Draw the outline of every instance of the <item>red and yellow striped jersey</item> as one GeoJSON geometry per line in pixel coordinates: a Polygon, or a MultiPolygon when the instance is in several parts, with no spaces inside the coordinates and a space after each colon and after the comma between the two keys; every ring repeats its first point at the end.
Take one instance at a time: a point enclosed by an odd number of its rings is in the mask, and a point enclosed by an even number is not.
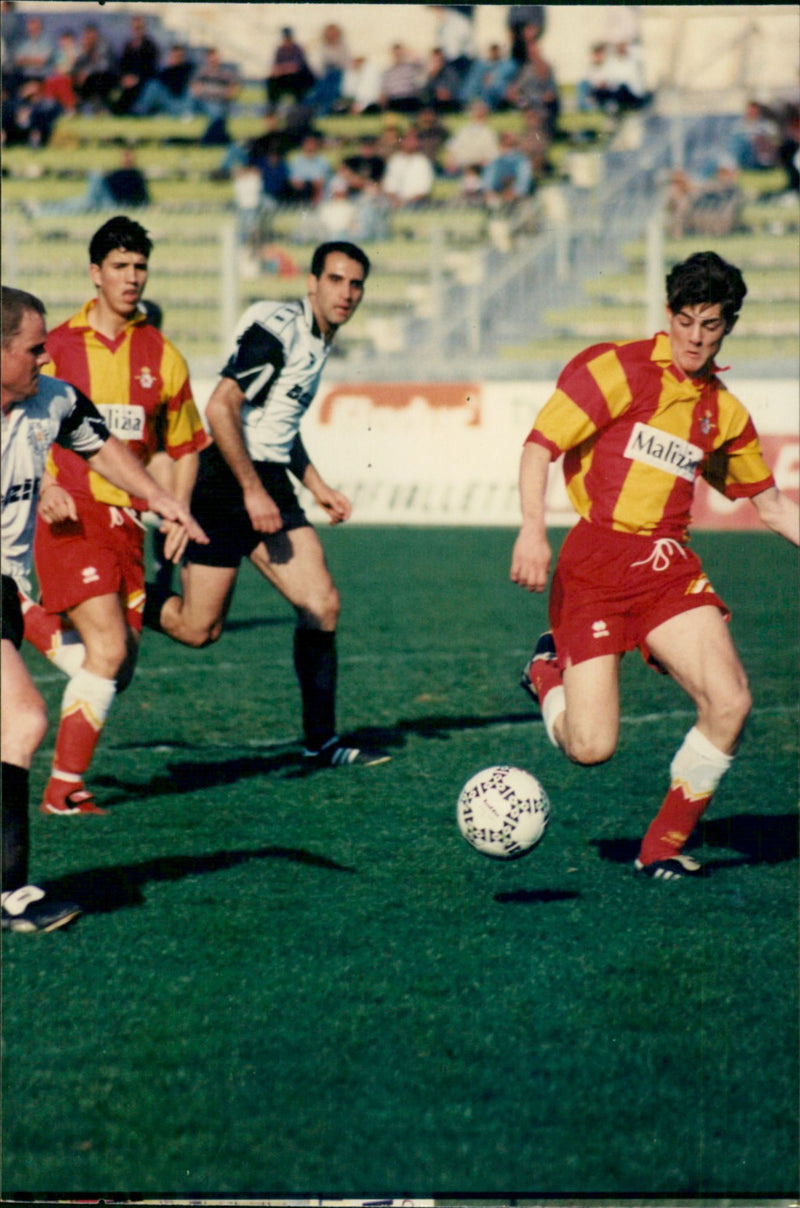
{"type": "MultiPolygon", "coordinates": [[[[210,444],[193,398],[188,369],[182,354],[141,314],[132,319],[114,341],[103,336],[90,325],[88,315],[95,303],[92,299],[75,315],[49,333],[46,346],[51,360],[43,372],[65,379],[89,397],[100,410],[111,433],[125,442],[145,465],[159,449],[176,459],[210,444]]],[[[89,494],[97,501],[116,506],[140,506],[141,501],[136,501],[87,466],[84,460],[70,451],[53,446],[47,468],[69,492],[77,497],[89,494]]]]}
{"type": "Polygon", "coordinates": [[[548,449],[553,459],[564,453],[564,472],[569,498],[581,517],[614,530],[686,540],[696,479],[701,474],[728,498],[750,497],[775,484],[762,455],[756,431],[747,410],[714,374],[703,380],[690,379],[673,362],[668,334],[660,333],[648,340],[593,345],[573,359],[560,374],[555,391],[540,412],[527,439],[548,449]]]}

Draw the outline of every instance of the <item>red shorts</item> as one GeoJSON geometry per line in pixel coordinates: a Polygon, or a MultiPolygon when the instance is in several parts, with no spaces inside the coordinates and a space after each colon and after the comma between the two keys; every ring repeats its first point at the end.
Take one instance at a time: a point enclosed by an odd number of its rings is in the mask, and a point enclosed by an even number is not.
{"type": "Polygon", "coordinates": [[[141,632],[144,601],[144,528],[135,511],[127,508],[114,507],[82,497],[76,500],[79,517],[78,522],[66,521],[51,525],[37,518],[34,543],[34,557],[43,608],[49,613],[64,613],[87,599],[114,593],[119,594],[125,609],[127,624],[137,632],[141,632]]]}
{"type": "Polygon", "coordinates": [[[651,631],[674,616],[708,604],[718,607],[728,619],[730,614],[704,574],[699,558],[691,549],[677,541],[606,530],[582,520],[569,533],[560,552],[553,579],[549,609],[551,626],[561,665],[576,664],[601,655],[620,653],[639,648],[645,660],[659,666],[650,654],[646,638],[651,631]]]}

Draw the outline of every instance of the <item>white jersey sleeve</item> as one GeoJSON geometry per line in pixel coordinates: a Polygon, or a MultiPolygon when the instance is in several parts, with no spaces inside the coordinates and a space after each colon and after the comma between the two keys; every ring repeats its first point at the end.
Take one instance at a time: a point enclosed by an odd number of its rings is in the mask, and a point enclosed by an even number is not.
{"type": "Polygon", "coordinates": [[[100,414],[87,397],[74,387],[59,379],[42,376],[35,395],[15,405],[2,416],[2,573],[11,576],[22,589],[29,592],[35,517],[41,480],[50,446],[55,442],[88,458],[99,451],[109,438],[109,432],[100,414]]]}
{"type": "Polygon", "coordinates": [[[234,380],[243,393],[242,420],[245,445],[252,460],[289,465],[293,445],[303,416],[315,397],[329,349],[317,327],[309,303],[305,301],[263,302],[252,305],[243,315],[237,327],[234,348],[221,374],[234,380]]]}

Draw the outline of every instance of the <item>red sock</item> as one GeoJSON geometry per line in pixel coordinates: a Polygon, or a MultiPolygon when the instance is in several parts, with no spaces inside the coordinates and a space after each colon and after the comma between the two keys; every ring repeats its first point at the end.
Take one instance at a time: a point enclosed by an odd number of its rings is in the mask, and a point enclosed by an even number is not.
{"type": "Polygon", "coordinates": [[[53,654],[57,648],[62,630],[62,621],[60,615],[47,613],[41,605],[21,596],[20,600],[24,619],[24,638],[48,658],[52,658],[53,654]]]}
{"type": "Polygon", "coordinates": [[[56,743],[52,774],[57,777],[61,773],[80,777],[89,767],[105,721],[116,693],[115,681],[105,679],[82,669],[68,684],[64,694],[61,717],[56,743]]]}
{"type": "Polygon", "coordinates": [[[681,851],[711,799],[712,794],[708,793],[699,797],[688,797],[682,785],[672,785],[657,814],[651,823],[642,842],[639,858],[642,864],[663,860],[675,855],[681,851]]]}

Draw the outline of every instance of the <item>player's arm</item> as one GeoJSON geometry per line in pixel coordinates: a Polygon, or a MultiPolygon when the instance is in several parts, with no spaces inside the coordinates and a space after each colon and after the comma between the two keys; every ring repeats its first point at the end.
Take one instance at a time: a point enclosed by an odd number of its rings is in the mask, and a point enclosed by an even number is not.
{"type": "Polygon", "coordinates": [[[76,521],[78,517],[76,504],[69,492],[60,485],[55,477],[45,470],[41,480],[39,495],[38,513],[46,523],[51,524],[68,520],[76,521]]]}
{"type": "MultiPolygon", "coordinates": [[[[197,475],[200,455],[195,451],[187,453],[172,463],[172,492],[175,498],[188,509],[197,475]]],[[[165,534],[164,555],[167,560],[178,563],[183,556],[189,539],[188,534],[181,524],[175,521],[165,521],[159,529],[165,534]]]]}
{"type": "Polygon", "coordinates": [[[245,507],[256,532],[273,533],[281,530],[282,522],[278,507],[263,486],[245,446],[241,416],[241,410],[245,396],[236,381],[229,377],[222,377],[215,388],[206,408],[206,419],[218,448],[242,488],[245,507]]]}
{"type": "Polygon", "coordinates": [[[768,528],[782,536],[796,545],[800,545],[800,510],[797,504],[777,488],[773,486],[750,498],[761,520],[768,528]]]}
{"type": "Polygon", "coordinates": [[[545,591],[551,563],[551,550],[547,536],[545,520],[545,499],[551,456],[549,450],[534,442],[529,442],[524,445],[520,463],[519,484],[522,518],[522,524],[513,549],[510,576],[511,580],[530,591],[545,591]]]}
{"type": "Polygon", "coordinates": [[[316,501],[327,513],[331,524],[341,523],[350,518],[352,507],[350,501],[340,492],[328,486],[310,460],[299,432],[296,437],[291,451],[290,470],[311,493],[316,501]]]}
{"type": "Polygon", "coordinates": [[[167,520],[178,522],[185,531],[188,538],[203,543],[207,543],[207,537],[190,513],[188,507],[160,487],[128,447],[112,434],[99,450],[87,457],[88,464],[114,485],[134,496],[146,500],[147,510],[152,510],[167,520]]]}

